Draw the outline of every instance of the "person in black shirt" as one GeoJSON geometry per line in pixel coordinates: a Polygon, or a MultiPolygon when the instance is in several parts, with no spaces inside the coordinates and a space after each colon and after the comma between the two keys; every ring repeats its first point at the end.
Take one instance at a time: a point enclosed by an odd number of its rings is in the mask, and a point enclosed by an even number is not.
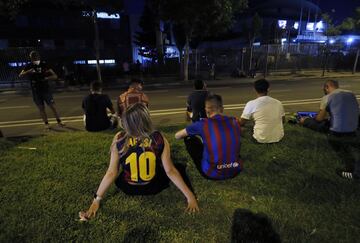
{"type": "Polygon", "coordinates": [[[50,107],[54,114],[56,118],[58,125],[62,127],[64,126],[56,109],[55,104],[49,85],[48,81],[55,80],[57,79],[57,76],[53,70],[47,66],[45,62],[41,61],[39,53],[33,50],[30,54],[30,58],[31,62],[23,69],[19,75],[20,78],[26,76],[28,77],[31,83],[31,88],[34,102],[37,106],[40,112],[41,117],[45,124],[45,129],[48,130],[50,129],[44,103],[46,103],[50,107]]]}
{"type": "Polygon", "coordinates": [[[195,90],[188,96],[187,103],[187,118],[193,122],[199,121],[202,118],[206,118],[205,103],[206,98],[210,93],[206,88],[206,83],[201,80],[195,80],[194,82],[194,86],[195,90]]]}
{"type": "Polygon", "coordinates": [[[102,131],[108,129],[112,126],[115,126],[117,118],[116,118],[114,109],[111,101],[108,95],[102,94],[102,87],[101,83],[97,82],[93,82],[90,88],[91,94],[84,98],[82,103],[82,107],[85,113],[85,127],[87,131],[102,131]],[[113,114],[110,119],[107,113],[107,108],[113,114]]]}

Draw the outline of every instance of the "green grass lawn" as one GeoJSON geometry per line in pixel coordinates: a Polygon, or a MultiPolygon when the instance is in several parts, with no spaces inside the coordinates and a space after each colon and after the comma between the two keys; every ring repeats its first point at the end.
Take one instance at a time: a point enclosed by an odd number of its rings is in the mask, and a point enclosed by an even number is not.
{"type": "Polygon", "coordinates": [[[178,163],[186,163],[189,176],[197,193],[201,212],[195,215],[189,215],[183,212],[186,205],[184,196],[173,185],[168,189],[155,196],[143,197],[129,197],[120,192],[113,185],[109,190],[95,219],[88,222],[78,222],[78,212],[88,208],[92,200],[92,194],[97,188],[107,168],[109,159],[109,149],[113,134],[77,132],[71,133],[56,133],[22,142],[0,141],[0,242],[71,242],[75,241],[94,242],[134,242],[140,234],[150,242],[229,242],[232,214],[236,208],[244,208],[267,214],[284,242],[360,242],[360,183],[350,182],[337,177],[333,170],[341,165],[341,158],[334,152],[330,150],[325,136],[298,127],[286,126],[286,136],[281,143],[270,145],[254,145],[248,137],[243,138],[242,153],[245,170],[237,177],[228,181],[207,181],[201,177],[190,160],[181,141],[174,141],[174,132],[181,127],[166,127],[162,128],[172,147],[173,160],[178,163]],[[37,150],[24,149],[31,147],[37,150]]]}

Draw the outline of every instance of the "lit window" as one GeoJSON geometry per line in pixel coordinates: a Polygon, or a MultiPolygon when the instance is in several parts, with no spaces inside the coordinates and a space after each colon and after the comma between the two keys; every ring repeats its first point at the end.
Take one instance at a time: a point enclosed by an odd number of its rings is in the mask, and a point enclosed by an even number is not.
{"type": "Polygon", "coordinates": [[[311,31],[315,30],[314,29],[314,23],[307,23],[306,30],[311,31]]]}
{"type": "Polygon", "coordinates": [[[286,29],[287,23],[287,21],[285,20],[278,20],[278,24],[279,28],[284,29],[286,29]]]}
{"type": "Polygon", "coordinates": [[[295,22],[293,26],[294,29],[298,30],[299,26],[299,22],[295,22]]]}

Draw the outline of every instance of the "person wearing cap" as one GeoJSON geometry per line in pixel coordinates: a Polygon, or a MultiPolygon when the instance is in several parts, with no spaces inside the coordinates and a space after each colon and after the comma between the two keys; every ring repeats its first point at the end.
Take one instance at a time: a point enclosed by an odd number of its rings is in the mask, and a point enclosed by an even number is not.
{"type": "Polygon", "coordinates": [[[20,78],[27,76],[31,83],[31,88],[34,102],[37,106],[39,110],[42,119],[45,125],[45,129],[49,131],[50,127],[45,109],[45,102],[50,108],[54,114],[58,124],[58,126],[63,127],[64,125],[61,120],[56,108],[52,93],[51,93],[48,81],[56,80],[57,76],[55,72],[50,68],[48,67],[46,63],[42,61],[39,53],[35,51],[32,51],[29,56],[31,62],[25,66],[19,75],[20,78]]]}
{"type": "Polygon", "coordinates": [[[136,79],[132,79],[129,86],[128,90],[119,96],[117,101],[118,111],[118,116],[121,117],[125,110],[131,105],[137,103],[143,103],[147,108],[149,105],[149,100],[147,96],[147,95],[142,92],[144,82],[142,80],[136,79]]]}

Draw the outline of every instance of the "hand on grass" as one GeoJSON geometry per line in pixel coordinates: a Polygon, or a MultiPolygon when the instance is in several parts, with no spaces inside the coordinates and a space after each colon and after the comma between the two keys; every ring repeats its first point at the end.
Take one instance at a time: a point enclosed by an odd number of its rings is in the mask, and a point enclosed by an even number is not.
{"type": "Polygon", "coordinates": [[[79,216],[81,221],[86,221],[96,216],[96,213],[99,208],[100,204],[100,202],[96,200],[94,200],[91,205],[89,209],[85,212],[83,211],[79,212],[79,216]]]}
{"type": "Polygon", "coordinates": [[[199,211],[199,209],[197,201],[195,197],[192,197],[192,198],[188,200],[188,205],[185,211],[189,213],[194,213],[199,211]]]}
{"type": "Polygon", "coordinates": [[[303,125],[305,121],[308,117],[301,117],[299,121],[300,124],[303,125]]]}

